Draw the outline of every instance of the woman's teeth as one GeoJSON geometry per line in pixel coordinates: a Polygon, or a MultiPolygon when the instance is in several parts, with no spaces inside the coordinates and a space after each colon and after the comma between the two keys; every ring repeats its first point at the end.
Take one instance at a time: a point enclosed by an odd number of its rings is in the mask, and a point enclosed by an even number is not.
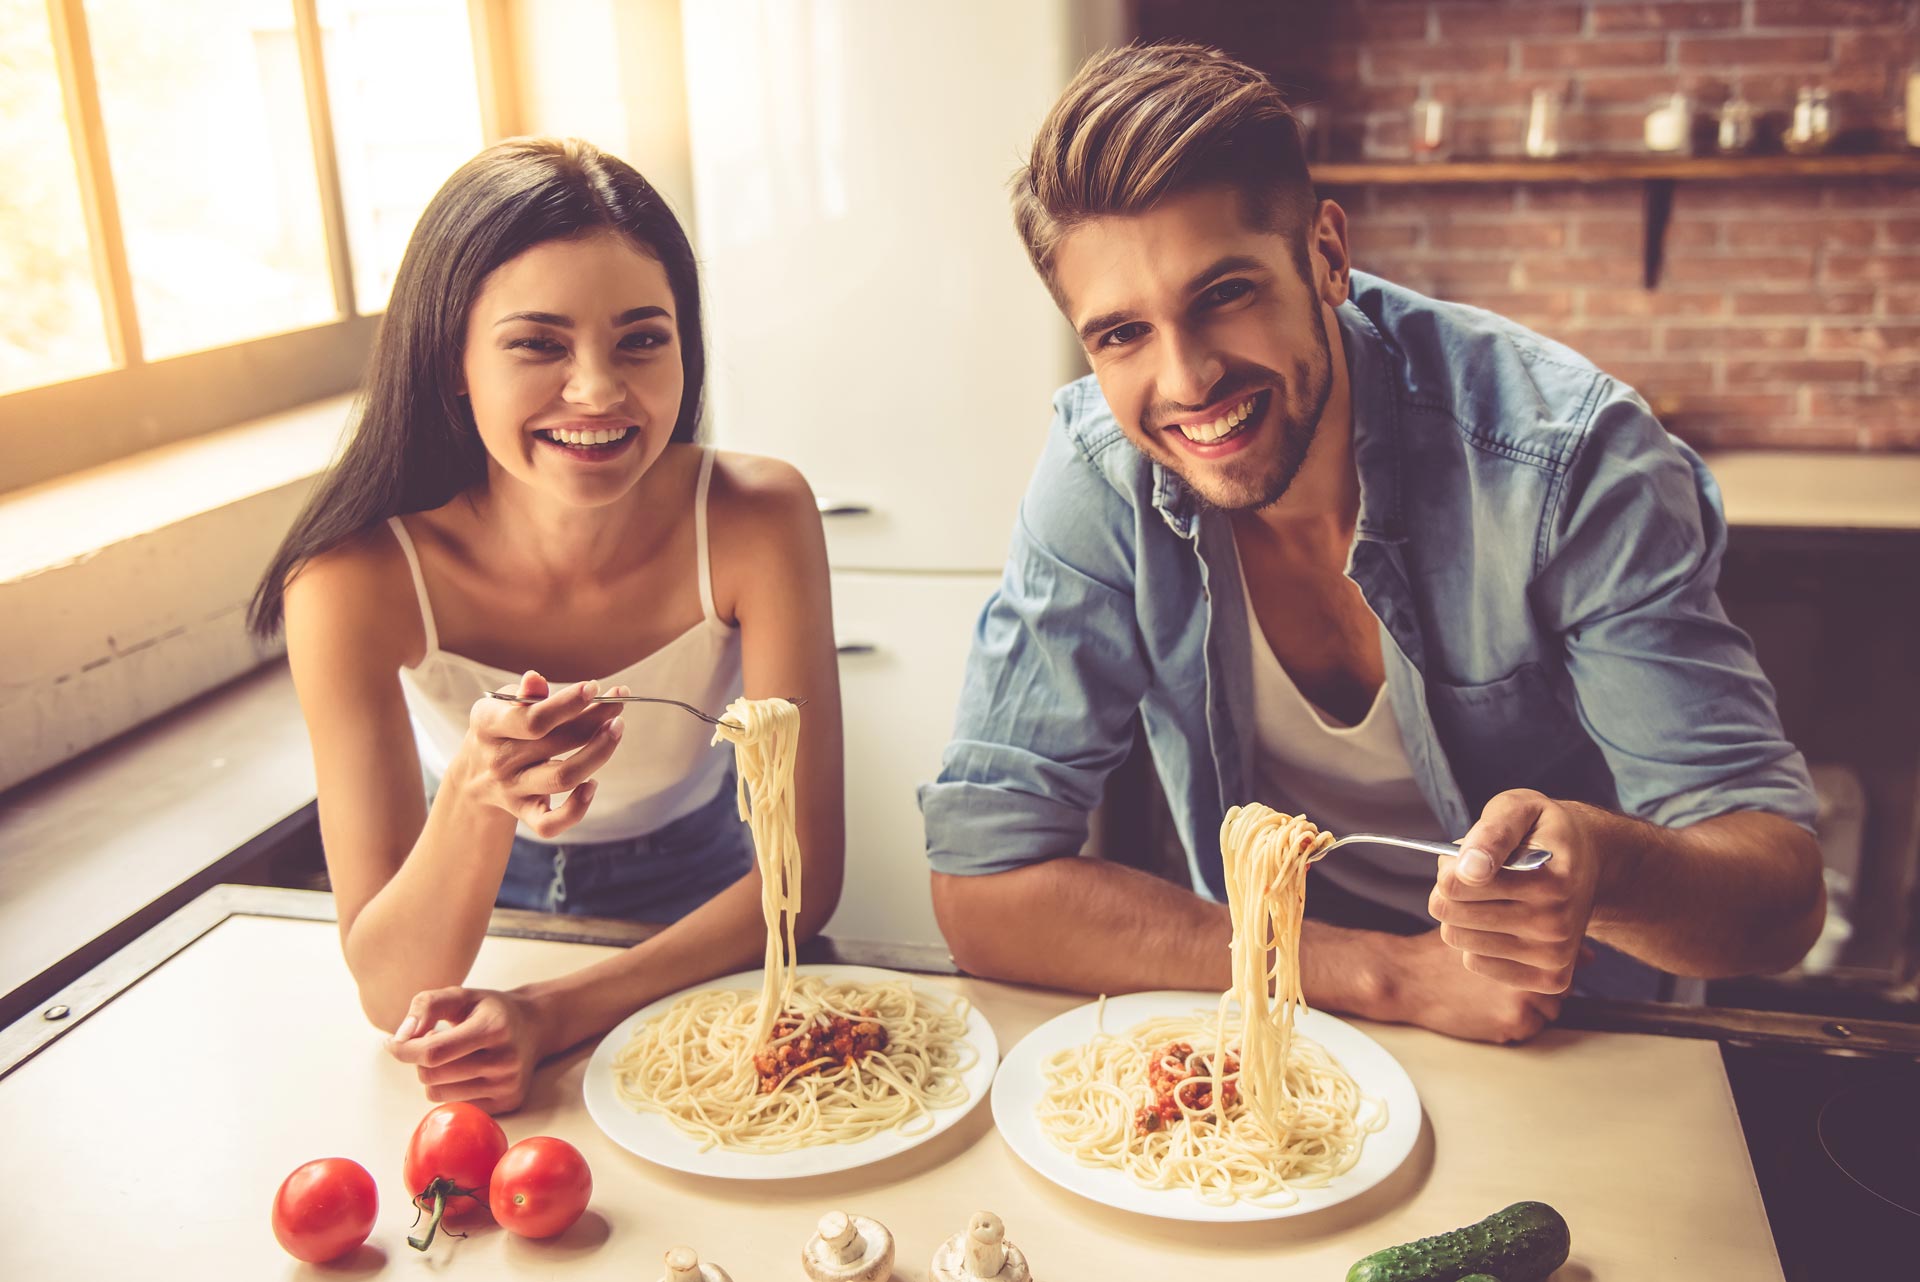
{"type": "Polygon", "coordinates": [[[608,444],[622,440],[634,429],[629,426],[615,429],[594,430],[550,429],[540,433],[548,439],[559,443],[576,446],[587,446],[608,444]]]}
{"type": "Polygon", "coordinates": [[[1258,396],[1250,398],[1234,407],[1223,416],[1210,422],[1194,424],[1178,424],[1180,431],[1191,441],[1198,443],[1209,443],[1219,440],[1229,434],[1250,416],[1258,396]]]}

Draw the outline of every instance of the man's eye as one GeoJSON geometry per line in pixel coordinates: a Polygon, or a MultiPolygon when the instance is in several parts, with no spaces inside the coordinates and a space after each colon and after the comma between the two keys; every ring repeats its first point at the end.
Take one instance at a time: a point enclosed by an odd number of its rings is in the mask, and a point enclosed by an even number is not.
{"type": "Polygon", "coordinates": [[[1207,300],[1214,304],[1222,304],[1234,301],[1245,296],[1252,291],[1253,285],[1242,278],[1221,282],[1208,291],[1207,300]]]}
{"type": "Polygon", "coordinates": [[[1141,336],[1147,327],[1139,323],[1131,323],[1116,328],[1103,335],[1100,341],[1101,347],[1114,347],[1126,344],[1141,336]]]}

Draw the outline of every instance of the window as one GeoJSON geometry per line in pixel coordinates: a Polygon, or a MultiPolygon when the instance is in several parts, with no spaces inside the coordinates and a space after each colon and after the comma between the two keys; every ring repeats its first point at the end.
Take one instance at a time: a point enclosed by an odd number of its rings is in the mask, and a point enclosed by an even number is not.
{"type": "Polygon", "coordinates": [[[353,388],[412,226],[438,184],[483,144],[484,25],[493,6],[473,0],[206,0],[160,6],[147,0],[0,0],[0,261],[0,487],[2,491],[353,388]]]}

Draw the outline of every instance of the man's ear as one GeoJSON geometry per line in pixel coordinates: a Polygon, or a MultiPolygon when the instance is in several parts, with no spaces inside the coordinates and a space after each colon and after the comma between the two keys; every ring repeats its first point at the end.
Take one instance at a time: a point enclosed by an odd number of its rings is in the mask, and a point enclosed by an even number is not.
{"type": "Polygon", "coordinates": [[[1327,306],[1336,308],[1348,300],[1350,293],[1349,275],[1351,268],[1344,210],[1333,200],[1320,200],[1313,222],[1308,231],[1309,248],[1316,292],[1327,306]]]}

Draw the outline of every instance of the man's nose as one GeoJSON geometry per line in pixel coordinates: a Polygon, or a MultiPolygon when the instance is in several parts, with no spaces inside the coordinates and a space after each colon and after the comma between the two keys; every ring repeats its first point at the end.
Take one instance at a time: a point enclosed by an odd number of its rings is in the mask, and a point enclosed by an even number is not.
{"type": "Polygon", "coordinates": [[[1225,370],[1224,361],[1212,346],[1192,336],[1177,335],[1162,345],[1163,358],[1158,390],[1162,398],[1179,405],[1199,409],[1207,405],[1225,370]]]}

